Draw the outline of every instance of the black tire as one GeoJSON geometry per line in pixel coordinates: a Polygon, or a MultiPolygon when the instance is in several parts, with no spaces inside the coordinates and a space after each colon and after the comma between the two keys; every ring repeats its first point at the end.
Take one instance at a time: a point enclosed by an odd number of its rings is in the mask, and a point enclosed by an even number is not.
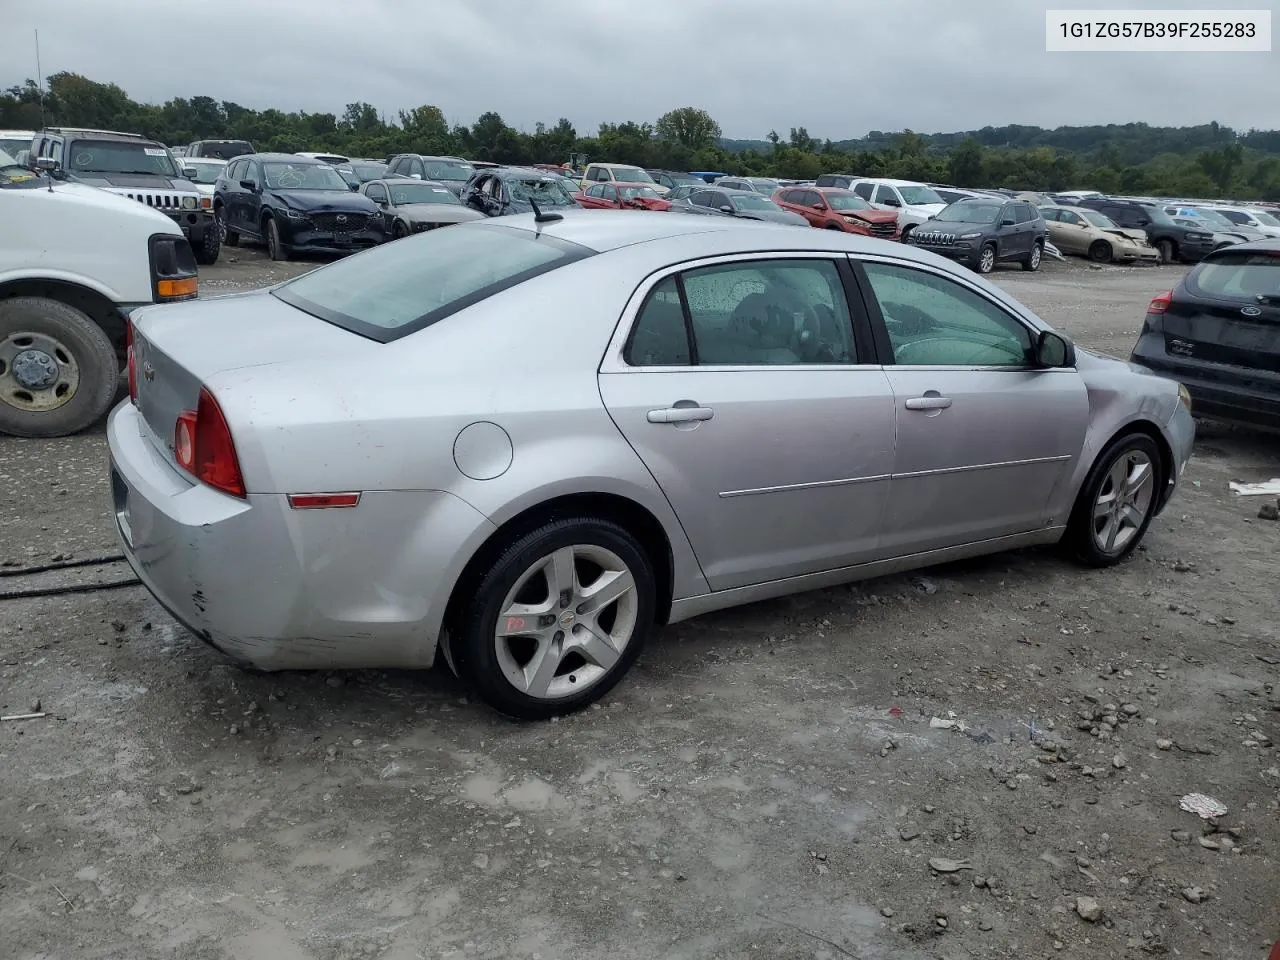
{"type": "Polygon", "coordinates": [[[278,226],[274,217],[266,217],[264,234],[265,234],[269,256],[274,261],[289,261],[290,253],[286,245],[281,241],[278,226]]]}
{"type": "Polygon", "coordinates": [[[393,226],[392,235],[393,240],[406,238],[410,234],[402,221],[396,221],[393,226]]]}
{"type": "Polygon", "coordinates": [[[82,431],[97,422],[109,409],[119,388],[120,367],[115,348],[101,327],[82,311],[56,300],[38,297],[17,297],[0,300],[0,344],[15,338],[15,345],[22,347],[27,335],[52,339],[30,342],[38,348],[56,341],[58,349],[43,351],[55,361],[58,381],[43,390],[28,389],[15,379],[13,373],[0,362],[0,433],[32,438],[62,437],[82,431]],[[58,391],[67,384],[63,378],[74,368],[77,382],[62,395],[58,391]],[[59,400],[59,405],[43,410],[33,408],[43,400],[59,400]]]}
{"type": "Polygon", "coordinates": [[[909,235],[915,229],[915,225],[908,225],[903,227],[900,233],[899,242],[906,242],[909,235]]]}
{"type": "Polygon", "coordinates": [[[1096,240],[1090,246],[1088,250],[1089,259],[1098,263],[1110,263],[1115,255],[1111,244],[1104,240],[1096,240]]]}
{"type": "Polygon", "coordinates": [[[998,257],[995,244],[989,242],[984,244],[980,249],[977,258],[974,262],[974,270],[980,274],[984,275],[989,274],[994,270],[998,257]],[[986,255],[989,250],[991,255],[988,259],[986,255]]]}
{"type": "Polygon", "coordinates": [[[1076,560],[1091,567],[1107,567],[1121,562],[1140,544],[1158,507],[1165,483],[1160,452],[1156,442],[1145,433],[1131,433],[1115,439],[1097,458],[1078,494],[1062,544],[1076,560]],[[1095,507],[1110,482],[1109,475],[1116,463],[1132,454],[1145,456],[1151,467],[1151,496],[1135,534],[1119,548],[1107,551],[1098,544],[1095,535],[1096,528],[1095,507]]]}
{"type": "Polygon", "coordinates": [[[1160,255],[1160,264],[1167,265],[1176,262],[1178,253],[1176,245],[1172,240],[1166,239],[1160,239],[1156,245],[1160,255]]]}
{"type": "Polygon", "coordinates": [[[1031,252],[1021,262],[1021,266],[1024,271],[1034,272],[1038,270],[1042,262],[1043,252],[1043,244],[1039,241],[1034,241],[1031,252]]]}
{"type": "MultiPolygon", "coordinates": [[[[586,516],[555,518],[518,537],[497,555],[473,581],[459,585],[464,601],[449,628],[449,659],[457,676],[492,708],[505,715],[526,720],[544,719],[580,710],[608,693],[634,663],[654,626],[656,587],[651,561],[631,533],[615,523],[586,516]],[[553,698],[532,696],[508,681],[499,657],[497,633],[503,601],[533,566],[564,547],[601,547],[623,560],[635,583],[634,627],[616,662],[581,692],[553,698]]],[[[571,679],[581,667],[571,667],[561,679],[571,679]]],[[[554,620],[548,629],[557,629],[554,620]]]]}
{"type": "Polygon", "coordinates": [[[216,223],[209,223],[204,232],[199,245],[193,245],[193,250],[197,264],[205,266],[212,265],[217,262],[221,245],[221,231],[216,223]]]}
{"type": "Polygon", "coordinates": [[[844,232],[844,228],[834,222],[832,222],[825,225],[825,229],[835,230],[844,232]]]}
{"type": "Polygon", "coordinates": [[[238,232],[232,230],[227,226],[226,219],[225,208],[220,206],[215,209],[215,218],[222,234],[222,242],[225,246],[232,247],[238,247],[240,240],[240,236],[238,232]]]}

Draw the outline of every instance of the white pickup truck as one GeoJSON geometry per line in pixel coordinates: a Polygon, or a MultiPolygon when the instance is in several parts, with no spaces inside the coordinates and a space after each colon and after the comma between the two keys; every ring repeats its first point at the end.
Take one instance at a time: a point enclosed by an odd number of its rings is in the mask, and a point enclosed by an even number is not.
{"type": "Polygon", "coordinates": [[[127,349],[129,311],[141,305],[192,299],[197,296],[197,267],[192,249],[176,223],[159,211],[90,186],[36,176],[0,150],[0,338],[0,432],[22,437],[66,436],[91,426],[106,413],[116,396],[127,349]]]}

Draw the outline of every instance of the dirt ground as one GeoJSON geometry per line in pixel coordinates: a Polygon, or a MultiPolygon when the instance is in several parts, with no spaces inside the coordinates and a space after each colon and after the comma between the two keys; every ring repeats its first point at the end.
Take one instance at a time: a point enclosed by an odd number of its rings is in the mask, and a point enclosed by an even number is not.
{"type": "MultiPolygon", "coordinates": [[[[1280,476],[1276,438],[1204,424],[1185,484],[1133,559],[1115,570],[1085,571],[1044,550],[1009,554],[718,613],[661,632],[631,674],[601,707],[552,724],[514,725],[469,702],[448,672],[252,675],[229,665],[174,625],[139,586],[14,600],[5,592],[125,579],[123,564],[0,579],[0,715],[48,711],[46,719],[0,722],[0,960],[84,958],[286,960],[789,958],[882,960],[1189,957],[1262,958],[1280,930],[1280,605],[1276,561],[1280,524],[1256,518],[1261,500],[1232,494],[1227,481],[1280,476]],[[1218,798],[1229,812],[1211,822],[1178,808],[1191,792],[1218,798]]],[[[114,554],[101,430],[59,441],[0,441],[0,568],[114,554]]],[[[1002,268],[994,279],[1084,345],[1126,355],[1150,297],[1171,287],[1180,270],[1049,263],[1036,276],[1002,268]]],[[[257,286],[309,265],[273,265],[242,248],[205,274],[206,294],[257,286]]]]}

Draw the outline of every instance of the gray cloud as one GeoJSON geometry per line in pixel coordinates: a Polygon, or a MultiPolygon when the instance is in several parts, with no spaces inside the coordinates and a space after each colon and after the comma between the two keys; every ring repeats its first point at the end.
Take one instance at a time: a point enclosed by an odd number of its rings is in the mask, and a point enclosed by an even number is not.
{"type": "MultiPolygon", "coordinates": [[[[32,2],[7,11],[0,40],[0,84],[17,83],[34,74],[32,30],[39,27],[44,74],[65,70],[117,83],[135,99],[150,102],[202,94],[255,107],[340,113],[347,102],[368,101],[387,114],[426,103],[438,105],[451,121],[470,123],[483,111],[496,110],[510,125],[531,130],[535,122],[568,117],[582,133],[593,132],[601,121],[653,120],[675,106],[700,105],[718,120],[727,136],[749,138],[804,125],[813,136],[842,139],[875,129],[938,132],[1015,123],[1046,125],[1140,122],[1185,126],[1217,120],[1236,128],[1280,128],[1280,102],[1272,95],[1280,76],[1275,54],[1051,54],[1044,51],[1045,9],[1104,7],[1106,3],[1063,0],[1038,5],[1025,0],[660,0],[612,4],[594,0],[450,0],[230,0],[196,5],[174,0],[81,0],[58,8],[32,2]]],[[[1164,0],[1149,7],[1237,9],[1248,4],[1202,0],[1164,0]]]]}

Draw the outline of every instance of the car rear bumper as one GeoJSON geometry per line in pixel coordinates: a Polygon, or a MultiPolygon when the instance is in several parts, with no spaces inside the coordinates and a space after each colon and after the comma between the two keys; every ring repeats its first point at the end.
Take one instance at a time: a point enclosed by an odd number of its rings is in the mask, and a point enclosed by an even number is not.
{"type": "Polygon", "coordinates": [[[1193,415],[1212,419],[1271,428],[1280,428],[1280,375],[1273,372],[1198,361],[1186,361],[1170,357],[1164,348],[1163,337],[1158,333],[1147,333],[1140,338],[1129,359],[1157,374],[1181,382],[1191,394],[1193,415]]]}
{"type": "Polygon", "coordinates": [[[457,497],[441,491],[366,492],[355,509],[291,510],[284,494],[252,494],[244,501],[192,482],[165,459],[144,434],[137,409],[126,400],[111,413],[108,426],[113,515],[123,554],[156,600],[196,636],[237,660],[264,670],[385,667],[422,668],[432,665],[449,590],[476,540],[494,529],[480,513],[457,497]]]}

